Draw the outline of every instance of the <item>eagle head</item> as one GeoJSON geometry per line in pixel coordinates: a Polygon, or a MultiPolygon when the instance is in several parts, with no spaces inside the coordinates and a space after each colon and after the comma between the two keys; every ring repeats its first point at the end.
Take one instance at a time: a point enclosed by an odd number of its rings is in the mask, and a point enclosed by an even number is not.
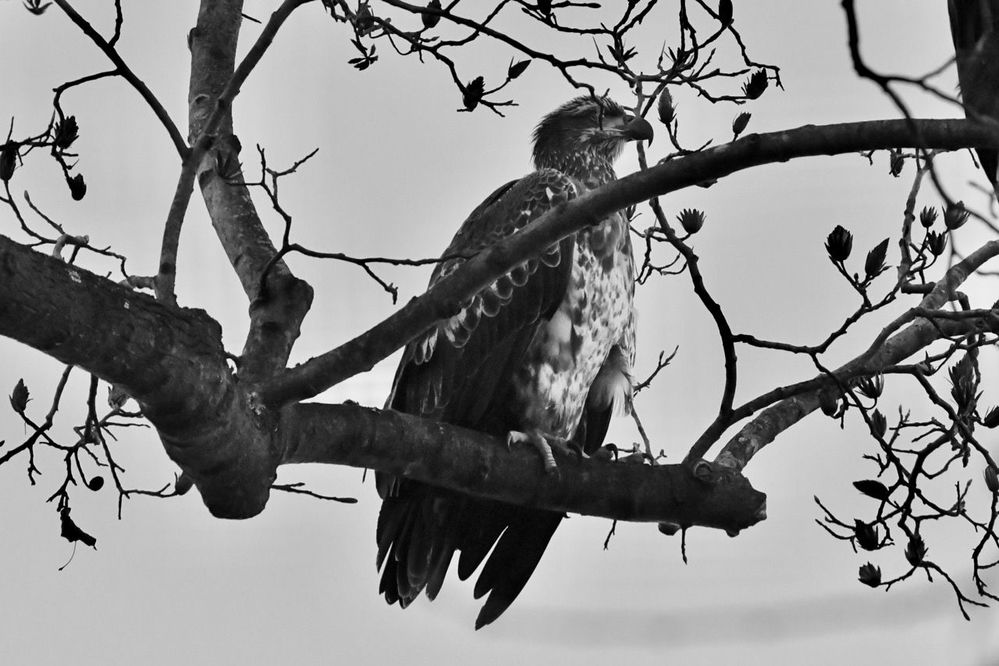
{"type": "Polygon", "coordinates": [[[579,161],[590,162],[594,157],[611,165],[619,155],[626,142],[633,140],[651,140],[653,136],[653,127],[643,118],[630,115],[617,103],[606,96],[600,97],[585,95],[571,100],[544,117],[535,129],[533,137],[533,155],[536,168],[551,167],[573,172],[582,166],[579,161]]]}

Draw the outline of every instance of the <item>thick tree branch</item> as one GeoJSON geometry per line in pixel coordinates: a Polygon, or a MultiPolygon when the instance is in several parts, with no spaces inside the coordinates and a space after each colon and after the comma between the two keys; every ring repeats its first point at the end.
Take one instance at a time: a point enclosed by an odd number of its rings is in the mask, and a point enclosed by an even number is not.
{"type": "Polygon", "coordinates": [[[312,289],[294,276],[282,260],[269,269],[265,294],[260,294],[261,276],[277,252],[261,222],[246,186],[230,180],[214,168],[218,162],[238,163],[239,143],[232,134],[231,103],[240,88],[273,41],[279,29],[294,10],[310,0],[287,0],[274,12],[238,68],[235,64],[237,40],[242,14],[242,1],[226,0],[202,3],[197,25],[191,33],[192,70],[189,95],[191,136],[215,137],[213,159],[198,159],[200,187],[216,233],[251,303],[249,332],[241,354],[240,375],[246,381],[257,381],[284,367],[303,320],[312,302],[312,289]]]}
{"type": "Polygon", "coordinates": [[[0,334],[17,340],[67,364],[76,365],[121,388],[139,403],[145,416],[155,425],[168,454],[193,478],[213,514],[226,517],[253,515],[263,509],[277,467],[265,416],[252,412],[227,366],[219,325],[202,311],[171,307],[85,270],[31,250],[0,235],[0,334]]]}
{"type": "Polygon", "coordinates": [[[630,464],[559,458],[557,474],[546,474],[535,450],[523,446],[509,452],[500,440],[481,433],[396,412],[375,410],[354,405],[328,405],[305,403],[283,409],[282,431],[286,463],[317,462],[373,468],[477,496],[530,507],[642,522],[669,522],[684,526],[698,525],[721,529],[733,534],[765,518],[765,495],[753,489],[744,477],[702,461],[699,466],[630,464]]]}
{"type": "Polygon", "coordinates": [[[809,126],[771,134],[751,135],[725,145],[664,162],[647,170],[639,171],[552,209],[523,230],[481,253],[426,293],[358,337],[281,375],[261,388],[260,397],[265,404],[282,404],[311,397],[348,378],[367,370],[440,320],[456,313],[461,303],[517,264],[568,235],[594,223],[610,213],[651,198],[752,167],[809,156],[841,154],[905,146],[933,149],[950,149],[999,144],[999,138],[993,128],[963,120],[887,120],[823,126],[809,126]]]}
{"type": "Polygon", "coordinates": [[[639,521],[660,521],[714,527],[734,533],[765,518],[765,495],[754,490],[742,475],[702,461],[692,466],[646,466],[560,459],[560,474],[546,475],[533,449],[509,451],[490,436],[415,417],[346,405],[297,404],[273,412],[250,404],[245,390],[227,368],[218,325],[201,311],[172,307],[0,236],[0,334],[31,346],[65,363],[76,365],[129,392],[156,428],[169,455],[197,485],[207,506],[216,516],[249,517],[263,510],[279,463],[318,462],[368,467],[486,497],[543,508],[639,521]]]}

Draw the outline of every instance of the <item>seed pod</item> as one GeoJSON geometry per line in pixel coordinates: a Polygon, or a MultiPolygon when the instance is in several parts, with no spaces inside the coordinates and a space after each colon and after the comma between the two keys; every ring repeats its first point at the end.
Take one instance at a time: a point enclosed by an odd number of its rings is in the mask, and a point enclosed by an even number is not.
{"type": "Polygon", "coordinates": [[[874,588],[879,586],[881,582],[881,569],[869,562],[859,567],[859,581],[864,584],[874,588]]]}
{"type": "Polygon", "coordinates": [[[994,494],[999,493],[999,471],[995,466],[989,465],[984,472],[984,477],[987,488],[994,494]]]}
{"type": "Polygon", "coordinates": [[[853,483],[854,487],[863,494],[880,501],[886,501],[890,495],[888,488],[882,483],[876,480],[861,480],[853,483]]]}
{"type": "Polygon", "coordinates": [[[966,209],[962,200],[948,205],[944,213],[944,223],[948,230],[955,230],[963,226],[968,219],[970,214],[966,209]]]}
{"type": "Polygon", "coordinates": [[[890,175],[897,178],[901,175],[904,165],[904,158],[900,150],[896,149],[891,149],[890,154],[890,175]]]}
{"type": "Polygon", "coordinates": [[[733,4],[732,0],[719,0],[718,15],[719,21],[723,27],[728,27],[733,22],[733,4]]]}
{"type": "Polygon", "coordinates": [[[65,150],[78,138],[79,130],[75,116],[69,116],[55,126],[53,141],[56,147],[65,150]]]}
{"type": "Polygon", "coordinates": [[[743,96],[751,100],[759,98],[764,93],[768,86],[768,79],[765,70],[759,69],[752,73],[747,81],[742,87],[743,96]]]}
{"type": "Polygon", "coordinates": [[[660,120],[664,125],[669,126],[674,121],[676,113],[676,106],[675,106],[668,88],[664,88],[660,94],[657,106],[658,116],[660,120]]]}
{"type": "Polygon", "coordinates": [[[875,409],[871,414],[870,418],[871,424],[871,432],[879,439],[883,438],[887,430],[887,423],[886,418],[879,410],[875,409]]]}
{"type": "Polygon", "coordinates": [[[462,88],[462,100],[465,110],[470,111],[474,110],[480,102],[484,92],[484,78],[480,76],[474,79],[462,88]]]}
{"type": "Polygon", "coordinates": [[[879,374],[872,376],[863,378],[858,384],[858,388],[863,395],[871,400],[875,400],[880,397],[883,391],[884,383],[883,375],[879,374]]]}
{"type": "Polygon", "coordinates": [[[854,535],[858,545],[865,550],[872,551],[878,549],[880,541],[876,525],[869,525],[856,518],[855,523],[854,535]]]}
{"type": "Polygon", "coordinates": [[[18,143],[6,143],[0,151],[0,181],[7,182],[10,180],[16,167],[18,155],[18,143]]]}
{"type": "Polygon", "coordinates": [[[678,221],[686,233],[691,235],[696,233],[702,228],[705,221],[705,216],[702,211],[695,209],[684,209],[678,217],[678,221]]]}
{"type": "Polygon", "coordinates": [[[746,128],[751,118],[751,114],[747,112],[742,112],[737,116],[733,122],[732,127],[734,137],[738,137],[746,128]]]}
{"type": "MultiPolygon", "coordinates": [[[[441,17],[440,14],[423,11],[421,15],[422,22],[425,28],[429,29],[435,27],[440,21],[441,17]]],[[[427,9],[439,11],[442,9],[440,0],[431,0],[426,7],[427,9]]]]}
{"type": "Polygon", "coordinates": [[[951,395],[958,409],[963,411],[970,406],[977,397],[978,379],[970,356],[966,355],[947,371],[951,384],[951,395]]]}
{"type": "Polygon", "coordinates": [[[528,67],[531,63],[531,60],[527,59],[528,60],[522,60],[511,64],[508,69],[508,78],[511,80],[518,78],[528,67]]]}
{"type": "Polygon", "coordinates": [[[923,227],[928,229],[933,226],[938,217],[938,214],[936,208],[930,207],[924,207],[920,213],[919,218],[923,227]]]}
{"type": "Polygon", "coordinates": [[[922,538],[919,534],[913,534],[909,540],[905,552],[905,556],[908,562],[914,567],[920,566],[923,562],[927,552],[927,548],[922,538]]]}
{"type": "Polygon", "coordinates": [[[875,277],[885,270],[885,263],[889,239],[886,238],[868,253],[865,262],[865,272],[867,277],[871,278],[875,277]]]}
{"type": "Polygon", "coordinates": [[[931,231],[927,233],[926,244],[931,254],[936,257],[940,256],[945,251],[947,242],[947,236],[943,233],[937,233],[931,231]]]}
{"type": "Polygon", "coordinates": [[[23,380],[24,379],[19,379],[12,392],[9,399],[12,407],[16,413],[23,414],[26,408],[27,403],[30,398],[30,394],[23,380]]]}
{"type": "Polygon", "coordinates": [[[844,261],[849,257],[852,250],[852,245],[853,239],[851,233],[838,224],[827,237],[825,245],[826,249],[831,260],[835,263],[840,263],[844,261]]]}
{"type": "Polygon", "coordinates": [[[71,196],[74,201],[80,201],[86,195],[87,188],[86,184],[81,173],[67,178],[67,183],[70,189],[71,196]]]}

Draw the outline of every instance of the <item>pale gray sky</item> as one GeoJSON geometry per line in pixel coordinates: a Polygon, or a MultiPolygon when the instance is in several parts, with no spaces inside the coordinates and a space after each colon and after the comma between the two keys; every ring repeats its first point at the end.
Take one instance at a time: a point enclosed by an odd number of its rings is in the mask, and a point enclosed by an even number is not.
{"type": "MultiPolygon", "coordinates": [[[[999,650],[995,610],[976,611],[970,624],[961,619],[949,587],[918,580],[884,594],[856,582],[857,567],[870,558],[892,573],[905,567],[900,548],[870,557],[855,555],[816,526],[813,494],[858,517],[874,509],[849,484],[873,472],[859,460],[867,444],[855,425],[843,433],[824,417],[813,417],[781,438],[746,470],[756,487],[768,493],[769,519],[735,539],[701,530],[688,534],[689,565],[681,563],[678,543],[647,525],[621,525],[607,552],[601,548],[609,523],[577,516],[565,522],[523,595],[495,626],[472,633],[476,608],[469,585],[450,579],[436,602],[419,601],[404,613],[378,597],[373,542],[378,500],[359,470],[319,467],[285,469],[283,480],[307,480],[322,491],[359,497],[359,505],[343,506],[278,495],[260,517],[239,523],[211,519],[195,493],[172,501],[130,500],[118,522],[112,493],[73,493],[74,518],[98,538],[98,551],[81,548],[63,572],[72,550],[60,537],[54,507],[44,501],[60,482],[59,460],[43,455],[45,475],[32,488],[20,463],[0,468],[0,655],[7,664],[387,663],[510,664],[559,659],[579,664],[712,663],[735,658],[742,664],[995,663],[999,650]]],[[[318,146],[319,153],[296,178],[282,181],[282,201],[295,218],[295,239],[317,249],[417,257],[437,255],[465,215],[495,186],[529,170],[529,135],[538,118],[575,93],[538,62],[510,89],[520,103],[503,120],[485,111],[455,114],[461,100],[442,70],[380,50],[381,60],[364,74],[345,64],[353,54],[344,28],[324,19],[318,5],[299,10],[236,102],[236,124],[248,173],[256,171],[254,144],[261,143],[275,166],[286,165],[318,146]]],[[[861,157],[845,156],[770,166],[666,198],[667,211],[700,206],[709,220],[695,243],[708,285],[739,331],[812,343],[854,307],[854,296],[825,259],[822,242],[836,223],[849,227],[864,250],[897,230],[910,179],[890,179],[883,155],[872,169],[861,157]]],[[[63,106],[80,119],[79,166],[91,189],[82,204],[70,203],[55,168],[41,158],[30,161],[13,183],[69,229],[128,254],[132,272],[152,274],[179,164],[165,135],[131,89],[107,79],[67,95],[63,106]]],[[[872,84],[856,80],[850,68],[839,4],[769,0],[736,7],[739,26],[756,59],[780,65],[786,91],[771,90],[751,106],[751,132],[892,116],[893,108],[872,84]]],[[[681,347],[677,360],[637,402],[651,436],[675,461],[711,419],[723,377],[712,325],[681,276],[640,291],[639,375],[650,370],[659,351],[681,347]]],[[[22,130],[39,130],[49,118],[52,86],[107,66],[55,7],[38,19],[8,1],[0,5],[0,114],[22,130]]],[[[124,56],[183,126],[189,61],[184,36],[195,20],[196,1],[167,3],[125,2],[124,56]]],[[[304,360],[369,327],[394,309],[386,296],[354,267],[292,257],[291,266],[317,290],[294,360],[304,360]]],[[[950,57],[945,3],[869,0],[861,4],[865,54],[881,70],[920,75],[950,57]]],[[[196,199],[182,236],[178,289],[181,304],[205,309],[222,323],[228,348],[238,352],[246,328],[243,296],[196,199]]],[[[41,411],[61,369],[37,352],[0,341],[3,392],[24,376],[41,411]]],[[[174,468],[149,432],[123,432],[116,449],[134,483],[155,487],[172,480],[174,468]]],[[[679,114],[686,144],[726,140],[737,108],[712,106],[680,93],[679,114]]],[[[811,375],[802,361],[743,351],[742,396],[811,375]]],[[[323,399],[383,403],[395,365],[390,361],[329,391],[323,399]]],[[[968,534],[945,531],[927,537],[931,553],[967,581],[968,534]]],[[[966,153],[940,161],[945,181],[971,205],[983,203],[964,183],[976,175],[966,153]]],[[[403,302],[422,291],[429,269],[385,271],[400,286],[403,302]]],[[[488,78],[504,71],[510,55],[485,47],[469,56],[488,78]]],[[[856,354],[891,314],[834,349],[838,361],[856,354]]],[[[959,111],[920,95],[911,98],[920,116],[955,116],[959,111]]],[[[109,2],[80,0],[78,9],[109,30],[109,2]]],[[[64,427],[82,408],[86,377],[75,373],[64,427]]],[[[24,429],[0,406],[0,439],[17,442],[24,429]]],[[[262,18],[275,3],[247,2],[247,13],[262,18]]],[[[611,432],[618,442],[636,438],[626,421],[611,432]]],[[[279,232],[279,220],[258,200],[270,230],[279,232]]],[[[16,234],[10,216],[0,216],[4,234],[16,234]]],[[[651,155],[662,158],[667,145],[659,139],[651,155]]],[[[628,155],[618,173],[635,169],[628,155]]],[[[246,25],[243,46],[258,28],[246,25]]]]}

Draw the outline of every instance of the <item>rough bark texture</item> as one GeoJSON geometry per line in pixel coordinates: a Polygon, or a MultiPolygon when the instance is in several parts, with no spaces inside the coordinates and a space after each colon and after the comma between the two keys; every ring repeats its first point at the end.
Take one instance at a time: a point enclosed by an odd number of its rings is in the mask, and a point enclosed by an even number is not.
{"type": "Polygon", "coordinates": [[[23,342],[63,362],[72,363],[129,392],[155,427],[169,455],[194,481],[210,511],[220,517],[245,518],[263,510],[279,463],[312,462],[370,467],[513,503],[626,519],[718,527],[732,532],[761,520],[764,496],[752,489],[742,476],[708,471],[699,478],[678,466],[653,467],[565,461],[563,473],[546,477],[533,450],[511,452],[488,436],[398,414],[348,405],[293,404],[277,413],[253,403],[253,394],[236,381],[227,365],[218,324],[202,311],[167,306],[96,275],[0,237],[0,334],[23,342]]]}
{"type": "Polygon", "coordinates": [[[203,311],[168,306],[86,271],[41,254],[0,236],[0,334],[17,340],[63,362],[83,368],[110,383],[118,385],[138,402],[145,416],[155,426],[168,454],[195,482],[211,512],[222,517],[240,517],[257,513],[264,507],[278,462],[264,417],[248,408],[246,395],[235,382],[222,348],[220,326],[203,311]]]}
{"type": "Polygon", "coordinates": [[[324,462],[369,467],[489,499],[498,499],[517,505],[634,521],[674,523],[683,526],[698,525],[722,529],[733,534],[765,518],[765,494],[754,490],[742,474],[702,461],[695,465],[644,465],[559,457],[556,473],[545,473],[536,450],[525,445],[508,451],[501,440],[473,431],[394,412],[369,409],[353,405],[301,404],[284,409],[285,462],[324,462]]]}
{"type": "Polygon", "coordinates": [[[277,261],[270,269],[265,283],[261,277],[277,252],[262,224],[246,186],[222,177],[214,167],[220,161],[238,162],[240,142],[234,137],[232,115],[225,99],[220,105],[220,97],[233,77],[242,8],[242,0],[223,0],[202,3],[196,27],[191,31],[189,40],[192,56],[192,71],[189,95],[189,132],[192,143],[196,142],[214,113],[220,111],[225,114],[212,139],[211,148],[199,168],[198,182],[216,233],[249,299],[251,326],[241,355],[240,376],[246,382],[261,381],[285,366],[293,345],[300,332],[300,325],[311,305],[313,293],[308,284],[292,275],[284,261],[277,261]]]}

